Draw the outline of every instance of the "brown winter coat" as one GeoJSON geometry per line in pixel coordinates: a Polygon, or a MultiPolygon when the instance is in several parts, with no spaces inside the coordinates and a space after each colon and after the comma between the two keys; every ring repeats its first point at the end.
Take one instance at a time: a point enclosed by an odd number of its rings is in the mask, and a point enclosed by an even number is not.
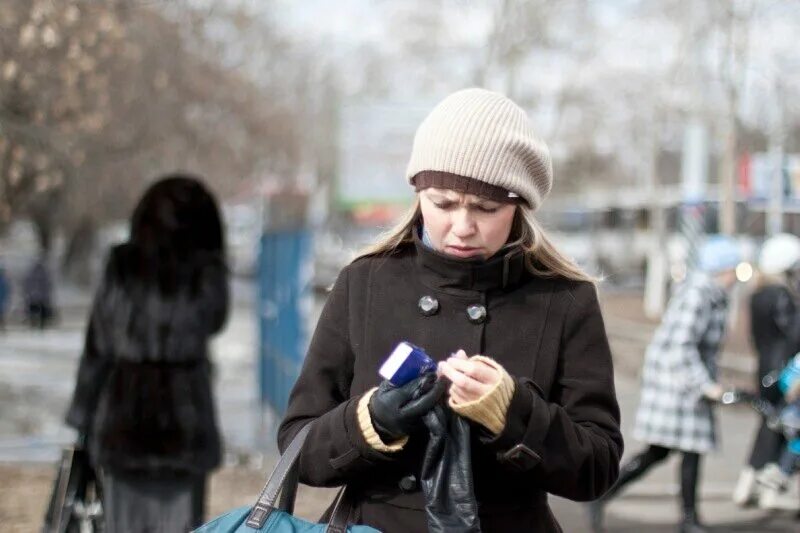
{"type": "Polygon", "coordinates": [[[484,354],[497,360],[517,381],[503,432],[494,438],[481,428],[473,425],[473,476],[483,532],[531,531],[544,532],[561,531],[547,504],[547,492],[582,502],[599,497],[616,480],[623,447],[610,352],[595,289],[590,283],[535,277],[525,269],[522,253],[518,250],[485,261],[453,259],[428,249],[418,239],[389,257],[361,258],[343,269],[323,310],[278,435],[281,450],[306,422],[316,420],[300,458],[300,480],[312,486],[333,486],[347,484],[357,490],[356,520],[390,533],[426,531],[424,499],[416,482],[426,441],[425,434],[414,434],[401,452],[383,453],[372,449],[363,438],[356,419],[357,398],[380,381],[376,370],[399,341],[407,340],[423,348],[438,361],[462,347],[468,354],[484,354]],[[418,304],[421,296],[434,296],[440,305],[436,313],[427,317],[418,304]],[[472,304],[486,306],[486,319],[471,321],[465,310],[472,304]]]}

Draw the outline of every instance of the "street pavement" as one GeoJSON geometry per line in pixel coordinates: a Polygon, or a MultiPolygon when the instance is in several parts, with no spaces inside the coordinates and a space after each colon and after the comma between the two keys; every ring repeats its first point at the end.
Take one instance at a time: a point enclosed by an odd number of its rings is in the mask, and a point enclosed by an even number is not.
{"type": "MultiPolygon", "coordinates": [[[[60,446],[72,441],[75,435],[60,422],[74,385],[74,377],[83,338],[85,311],[78,308],[65,317],[56,328],[42,332],[33,332],[19,326],[11,326],[0,339],[0,462],[10,463],[51,462],[56,459],[60,446]]],[[[258,404],[255,359],[257,340],[252,288],[240,287],[236,292],[250,294],[250,298],[239,298],[226,329],[213,345],[219,413],[228,452],[228,464],[245,464],[265,470],[275,459],[274,435],[275,419],[263,413],[258,404]]],[[[758,420],[755,414],[742,407],[718,409],[723,443],[720,451],[706,459],[702,480],[700,514],[716,531],[755,532],[798,532],[800,526],[791,513],[738,509],[729,498],[740,468],[747,456],[758,420]]],[[[679,517],[677,474],[678,464],[676,456],[655,469],[628,490],[607,508],[607,525],[610,532],[672,532],[679,517]]],[[[617,389],[622,411],[627,457],[643,448],[629,436],[638,399],[637,373],[649,328],[616,321],[608,312],[606,318],[617,368],[617,389]],[[632,335],[631,329],[642,330],[632,335]]],[[[553,497],[550,502],[565,531],[587,531],[583,505],[553,497]]]]}

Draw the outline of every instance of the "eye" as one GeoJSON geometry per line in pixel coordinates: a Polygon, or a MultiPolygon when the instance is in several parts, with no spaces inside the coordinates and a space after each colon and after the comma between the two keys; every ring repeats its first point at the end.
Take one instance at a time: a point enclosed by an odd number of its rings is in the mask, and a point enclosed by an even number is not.
{"type": "Polygon", "coordinates": [[[453,205],[453,202],[445,201],[441,201],[443,202],[433,202],[434,205],[438,208],[444,210],[450,209],[453,205]]]}
{"type": "Polygon", "coordinates": [[[481,205],[476,205],[475,208],[480,211],[484,213],[494,213],[498,211],[499,207],[489,207],[481,205]]]}

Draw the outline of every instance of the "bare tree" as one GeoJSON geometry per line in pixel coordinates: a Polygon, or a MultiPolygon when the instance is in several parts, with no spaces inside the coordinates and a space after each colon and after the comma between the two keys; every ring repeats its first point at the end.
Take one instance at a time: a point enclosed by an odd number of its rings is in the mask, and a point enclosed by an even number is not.
{"type": "Polygon", "coordinates": [[[11,0],[0,5],[0,227],[23,215],[35,221],[43,248],[49,247],[56,226],[78,227],[84,213],[92,212],[98,221],[122,216],[150,179],[159,173],[183,168],[205,175],[220,193],[230,193],[261,172],[274,172],[292,181],[303,162],[302,155],[306,110],[302,88],[311,60],[292,56],[293,63],[274,64],[254,75],[256,58],[277,58],[289,48],[266,21],[252,20],[244,7],[216,10],[138,2],[11,0]],[[210,29],[228,26],[230,39],[215,39],[210,29]],[[259,36],[260,50],[242,36],[259,36]]]}

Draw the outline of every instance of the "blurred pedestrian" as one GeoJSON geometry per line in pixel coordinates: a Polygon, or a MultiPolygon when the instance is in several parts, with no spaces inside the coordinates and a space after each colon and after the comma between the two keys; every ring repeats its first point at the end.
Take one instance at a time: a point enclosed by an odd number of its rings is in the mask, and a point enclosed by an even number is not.
{"type": "MultiPolygon", "coordinates": [[[[777,406],[782,402],[782,395],[777,386],[764,386],[764,378],[783,369],[800,349],[800,309],[798,305],[800,273],[800,238],[790,234],[778,234],[766,240],[759,255],[759,273],[758,286],[750,301],[751,337],[758,356],[758,385],[761,397],[777,406]]],[[[734,501],[741,506],[756,503],[758,492],[758,473],[768,465],[776,465],[786,444],[782,434],[769,428],[766,420],[763,420],[757,433],[747,465],[742,471],[733,494],[734,501]]]]}
{"type": "Polygon", "coordinates": [[[710,236],[698,251],[698,271],[691,274],[686,282],[677,288],[660,325],[646,351],[642,375],[641,398],[635,421],[634,437],[648,444],[647,448],[622,466],[619,479],[607,494],[589,506],[592,531],[602,531],[603,508],[622,489],[675,452],[682,453],[681,476],[682,519],[679,528],[682,533],[697,533],[708,531],[702,525],[697,512],[696,497],[702,456],[716,447],[716,430],[711,401],[720,400],[724,390],[717,380],[717,357],[724,335],[728,313],[729,295],[737,280],[735,269],[741,258],[737,243],[728,237],[710,236]]]}
{"type": "Polygon", "coordinates": [[[797,501],[792,498],[786,498],[790,479],[800,468],[800,354],[796,354],[790,361],[788,365],[777,374],[777,389],[782,393],[784,402],[780,405],[777,423],[773,421],[771,425],[774,430],[782,432],[787,442],[780,452],[777,462],[767,464],[759,473],[757,481],[761,489],[759,496],[759,506],[766,509],[797,509],[797,501]]]}
{"type": "Polygon", "coordinates": [[[11,288],[9,280],[6,273],[4,265],[0,262],[0,331],[5,330],[6,319],[6,315],[8,311],[11,294],[11,288]]]}
{"type": "Polygon", "coordinates": [[[423,464],[432,433],[429,414],[447,409],[469,422],[472,448],[449,469],[472,472],[465,484],[445,486],[442,496],[467,502],[474,489],[474,500],[464,507],[456,505],[449,512],[475,525],[473,510],[483,532],[561,531],[547,504],[548,492],[578,501],[598,497],[615,481],[623,447],[610,353],[594,280],[558,251],[535,220],[535,212],[552,187],[552,167],[547,146],[535,136],[526,112],[502,95],[481,89],[468,89],[449,95],[430,113],[417,130],[406,178],[416,191],[415,202],[399,224],[341,272],[324,307],[277,437],[282,450],[307,423],[314,421],[299,460],[300,481],[317,487],[347,484],[353,488],[353,521],[387,532],[447,531],[446,527],[432,525],[430,489],[423,464]],[[413,342],[437,360],[442,381],[427,389],[424,376],[399,389],[377,376],[382,362],[400,341],[413,342]],[[442,382],[447,388],[447,402],[439,403],[442,382]]]}
{"type": "Polygon", "coordinates": [[[25,307],[28,323],[33,327],[43,329],[50,323],[54,316],[53,297],[53,285],[48,263],[48,253],[43,251],[31,265],[23,279],[23,290],[25,301],[25,307]]]}
{"type": "Polygon", "coordinates": [[[212,371],[208,346],[210,337],[221,330],[228,311],[228,277],[224,253],[222,224],[216,201],[197,178],[174,174],[157,182],[145,193],[132,215],[130,240],[112,248],[92,308],[73,399],[65,420],[85,439],[92,462],[102,471],[104,512],[107,533],[179,532],[191,530],[203,522],[207,474],[220,464],[221,448],[211,384],[212,371]]]}
{"type": "Polygon", "coordinates": [[[89,215],[83,215],[79,220],[75,228],[71,231],[62,260],[61,270],[63,278],[68,280],[83,288],[90,287],[93,280],[93,259],[96,251],[98,240],[98,234],[97,225],[93,217],[89,215]]]}

